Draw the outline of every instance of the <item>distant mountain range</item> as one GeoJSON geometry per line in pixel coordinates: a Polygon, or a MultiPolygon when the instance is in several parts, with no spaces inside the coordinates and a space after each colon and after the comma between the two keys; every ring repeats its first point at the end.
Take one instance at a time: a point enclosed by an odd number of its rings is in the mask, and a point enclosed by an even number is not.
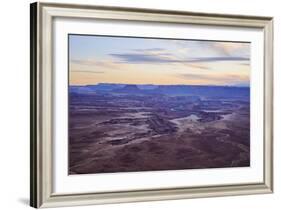
{"type": "Polygon", "coordinates": [[[126,94],[149,94],[156,95],[154,94],[173,95],[192,95],[208,97],[239,98],[249,98],[250,94],[250,87],[221,86],[197,85],[158,85],[146,84],[142,85],[130,84],[101,83],[96,85],[74,86],[70,86],[69,90],[71,94],[72,93],[88,94],[93,93],[110,93],[115,94],[113,93],[126,94]]]}

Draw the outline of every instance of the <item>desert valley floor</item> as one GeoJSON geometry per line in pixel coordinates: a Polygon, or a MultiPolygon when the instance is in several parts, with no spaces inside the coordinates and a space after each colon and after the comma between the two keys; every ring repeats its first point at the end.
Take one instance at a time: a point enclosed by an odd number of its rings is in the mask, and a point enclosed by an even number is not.
{"type": "Polygon", "coordinates": [[[69,174],[82,174],[116,172],[193,169],[231,167],[244,167],[250,165],[250,114],[249,87],[195,86],[187,86],[181,85],[167,86],[107,84],[99,84],[90,86],[70,86],[69,91],[69,174]]]}

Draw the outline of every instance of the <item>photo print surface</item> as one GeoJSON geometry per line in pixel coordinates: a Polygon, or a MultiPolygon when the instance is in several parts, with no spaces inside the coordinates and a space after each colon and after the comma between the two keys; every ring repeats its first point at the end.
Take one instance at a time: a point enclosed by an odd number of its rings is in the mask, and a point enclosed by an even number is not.
{"type": "Polygon", "coordinates": [[[68,99],[69,106],[68,123],[69,146],[68,171],[70,175],[79,174],[152,171],[163,170],[202,169],[213,168],[244,167],[250,166],[250,43],[246,42],[213,41],[131,37],[69,34],[68,39],[69,76],[68,99]]]}

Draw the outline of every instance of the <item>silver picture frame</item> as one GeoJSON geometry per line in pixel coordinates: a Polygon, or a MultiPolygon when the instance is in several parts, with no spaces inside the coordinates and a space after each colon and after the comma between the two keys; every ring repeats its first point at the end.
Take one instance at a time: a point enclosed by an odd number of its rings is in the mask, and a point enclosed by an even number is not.
{"type": "Polygon", "coordinates": [[[31,39],[30,43],[31,87],[31,116],[30,166],[30,205],[36,208],[80,205],[113,203],[147,201],[177,199],[237,195],[271,193],[273,192],[273,17],[266,17],[213,14],[188,12],[130,8],[97,6],[72,4],[44,3],[39,2],[31,4],[30,17],[31,24],[30,31],[31,39]],[[53,89],[52,50],[53,42],[52,27],[55,17],[118,20],[143,21],[162,23],[175,23],[232,27],[236,26],[241,27],[262,29],[264,34],[264,65],[263,69],[264,77],[264,120],[263,124],[264,132],[263,143],[264,159],[264,177],[263,182],[257,183],[192,187],[186,187],[159,189],[140,190],[120,191],[97,193],[55,194],[52,189],[53,183],[53,144],[52,139],[54,127],[53,126],[53,89]]]}

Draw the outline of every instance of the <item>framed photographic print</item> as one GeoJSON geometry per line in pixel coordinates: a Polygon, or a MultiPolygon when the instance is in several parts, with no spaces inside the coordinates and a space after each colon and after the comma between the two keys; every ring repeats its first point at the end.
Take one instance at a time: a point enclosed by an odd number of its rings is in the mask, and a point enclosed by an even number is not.
{"type": "Polygon", "coordinates": [[[31,7],[31,190],[31,207],[46,207],[143,201],[234,195],[269,193],[273,191],[273,25],[273,19],[269,17],[211,14],[175,11],[49,3],[33,3],[31,7]]]}

